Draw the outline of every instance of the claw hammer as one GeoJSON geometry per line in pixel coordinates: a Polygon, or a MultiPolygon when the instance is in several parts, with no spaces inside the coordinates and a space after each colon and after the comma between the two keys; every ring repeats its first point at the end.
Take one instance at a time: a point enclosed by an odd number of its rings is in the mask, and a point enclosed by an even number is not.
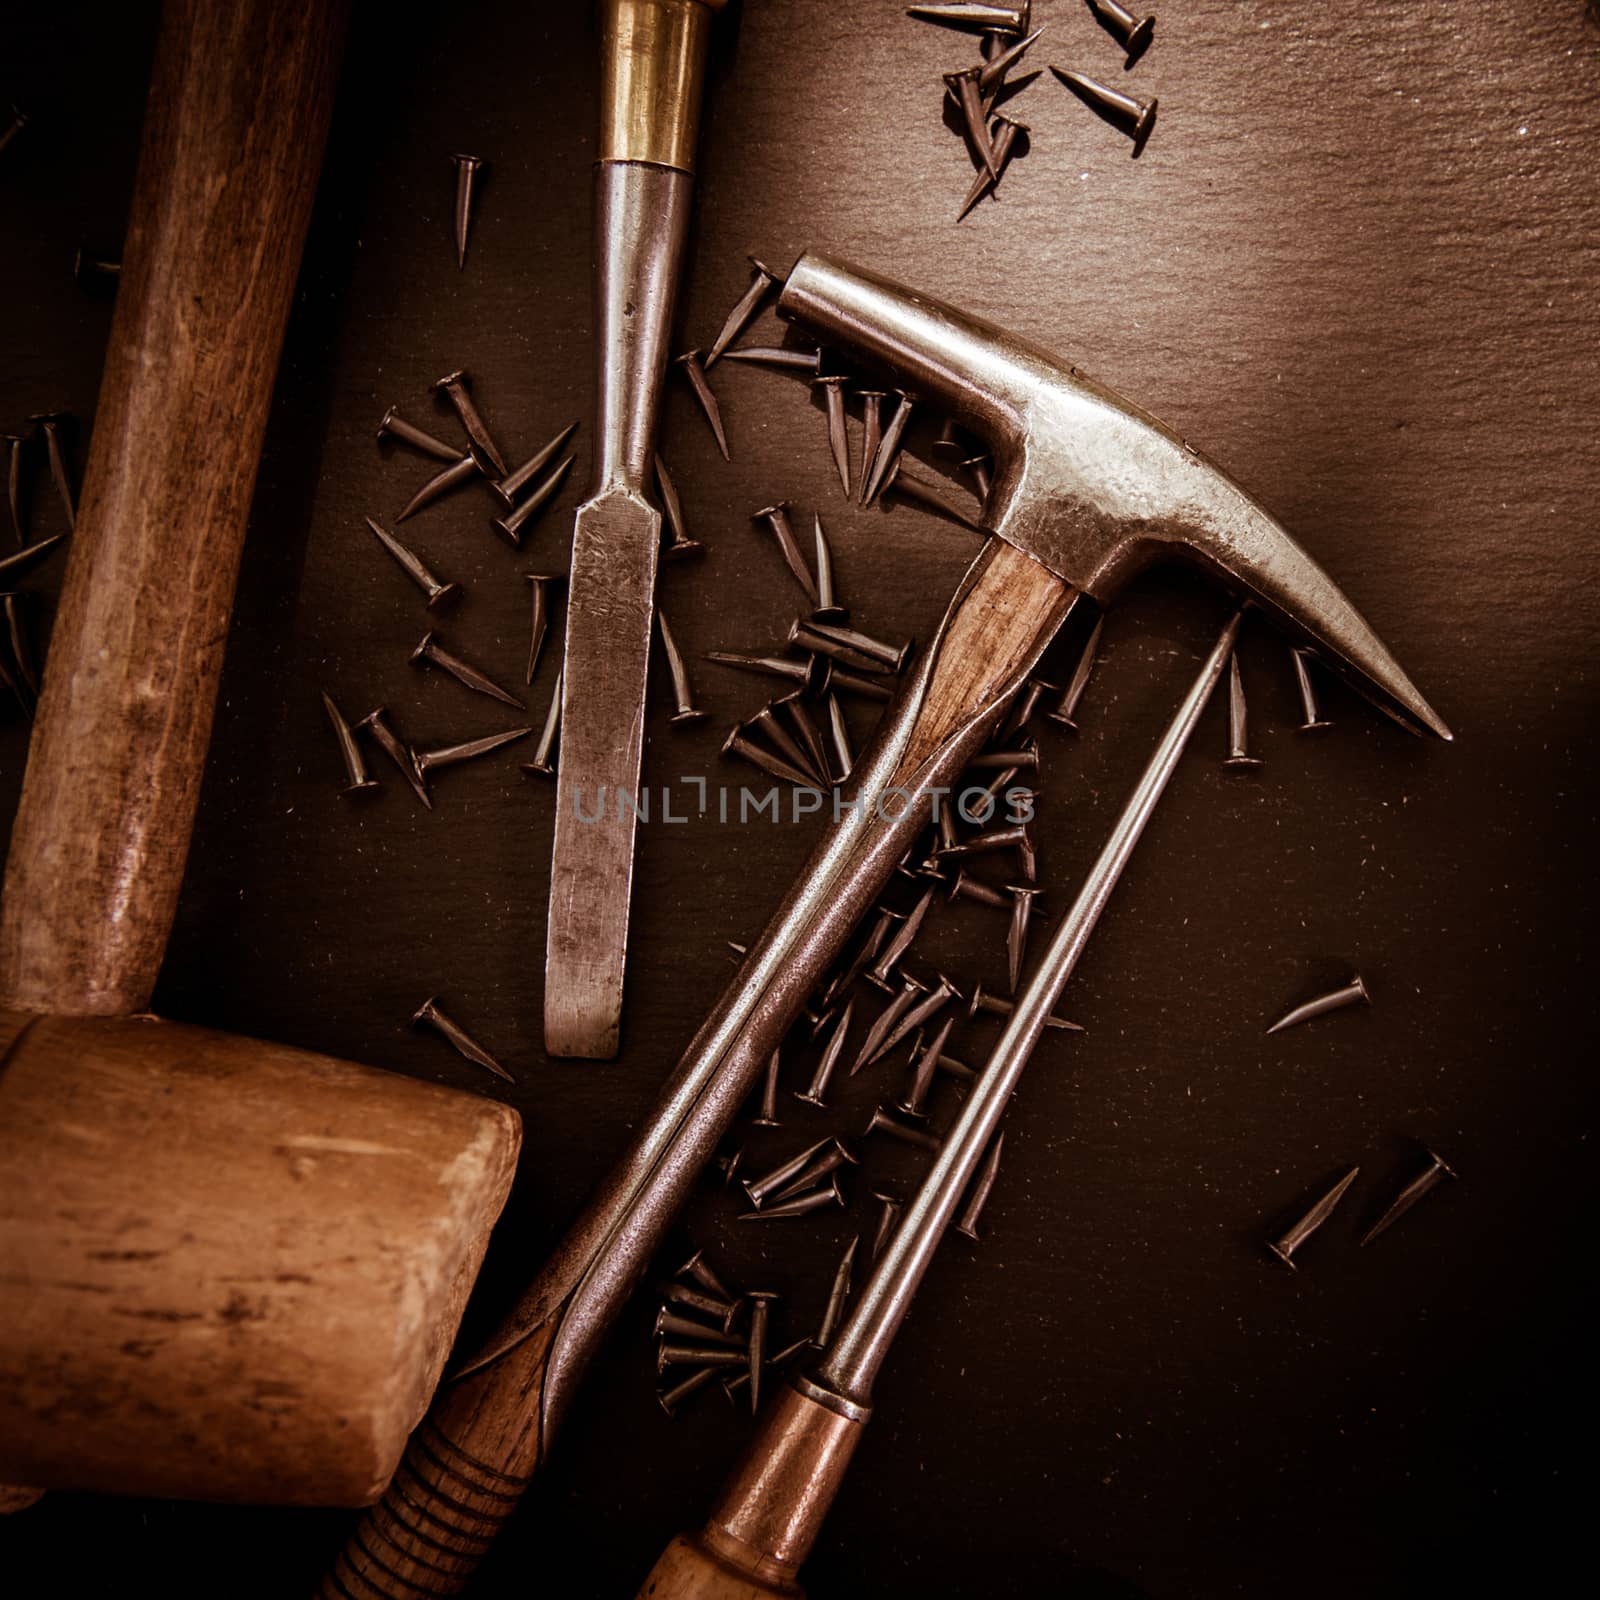
{"type": "Polygon", "coordinates": [[[1405,726],[1448,738],[1450,732],[1334,582],[1256,500],[1171,430],[1066,363],[1000,329],[871,273],[810,254],[791,269],[778,308],[827,346],[881,371],[930,408],[948,411],[991,446],[996,470],[980,521],[991,535],[956,591],[938,631],[858,764],[853,789],[785,900],[682,1058],[639,1136],[487,1346],[445,1383],[389,1494],[369,1511],[324,1584],[323,1597],[457,1593],[538,1470],[601,1337],[643,1274],[686,1196],[788,1028],[929,818],[920,797],[954,782],[1003,714],[1081,594],[1105,606],[1140,568],[1167,555],[1186,557],[1309,644],[1405,726]]]}

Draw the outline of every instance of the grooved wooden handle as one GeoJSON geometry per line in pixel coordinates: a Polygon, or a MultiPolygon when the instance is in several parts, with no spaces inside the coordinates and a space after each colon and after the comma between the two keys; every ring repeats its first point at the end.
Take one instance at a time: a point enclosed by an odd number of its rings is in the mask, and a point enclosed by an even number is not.
{"type": "Polygon", "coordinates": [[[443,1386],[412,1436],[402,1461],[383,1496],[367,1510],[317,1589],[318,1600],[406,1600],[459,1594],[532,1480],[541,1459],[540,1392],[559,1313],[491,1365],[443,1386]]]}
{"type": "Polygon", "coordinates": [[[0,1004],[58,1014],[126,1014],[146,1009],[167,942],[187,854],[262,436],[331,111],[346,10],[342,0],[168,0],[157,50],[119,289],[79,515],[55,626],[0,907],[0,1004]]]}

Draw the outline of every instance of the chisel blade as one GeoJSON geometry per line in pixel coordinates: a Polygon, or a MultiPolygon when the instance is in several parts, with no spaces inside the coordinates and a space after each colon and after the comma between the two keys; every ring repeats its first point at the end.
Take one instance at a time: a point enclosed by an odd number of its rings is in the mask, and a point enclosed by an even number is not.
{"type": "Polygon", "coordinates": [[[661,514],[635,491],[613,485],[585,503],[576,515],[566,624],[565,665],[545,982],[545,1043],[553,1055],[609,1059],[617,1053],[628,931],[647,674],[661,527],[661,514]]]}

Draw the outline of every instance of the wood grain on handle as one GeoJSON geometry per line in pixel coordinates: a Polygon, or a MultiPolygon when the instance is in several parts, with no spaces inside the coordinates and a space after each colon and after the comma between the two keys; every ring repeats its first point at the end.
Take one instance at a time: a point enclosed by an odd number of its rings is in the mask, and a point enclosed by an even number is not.
{"type": "Polygon", "coordinates": [[[969,574],[970,587],[949,620],[925,702],[896,777],[911,775],[978,707],[997,704],[1014,692],[1016,674],[1028,672],[1063,620],[1078,591],[1032,559],[1002,540],[992,539],[969,574]]]}
{"type": "Polygon", "coordinates": [[[59,605],[0,908],[0,1003],[47,1013],[123,1014],[145,1010],[165,950],[187,854],[264,427],[331,111],[346,10],[342,0],[168,0],[156,55],[122,270],[77,526],[59,605]]]}
{"type": "Polygon", "coordinates": [[[553,1318],[493,1364],[442,1386],[430,1411],[412,1435],[400,1465],[383,1496],[365,1512],[317,1590],[318,1600],[407,1600],[459,1594],[516,1507],[541,1462],[539,1397],[557,1318],[553,1318]]]}

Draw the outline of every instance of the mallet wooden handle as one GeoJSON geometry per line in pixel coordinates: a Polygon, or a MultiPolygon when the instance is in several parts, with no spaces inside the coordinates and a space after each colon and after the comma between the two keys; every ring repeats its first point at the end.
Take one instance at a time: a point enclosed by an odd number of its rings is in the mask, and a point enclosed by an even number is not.
{"type": "Polygon", "coordinates": [[[55,1014],[126,1014],[147,1008],[172,923],[195,812],[262,436],[329,121],[346,12],[343,0],[168,0],[156,56],[117,301],[76,531],[59,607],[0,906],[0,1005],[55,1014]]]}
{"type": "MultiPolygon", "coordinates": [[[[681,1193],[674,1187],[708,1158],[805,996],[816,988],[858,918],[928,821],[926,806],[864,803],[857,819],[828,828],[802,878],[830,889],[806,902],[797,889],[779,912],[663,1092],[663,1108],[698,1101],[675,1132],[670,1158],[654,1157],[649,1142],[665,1111],[659,1111],[521,1301],[521,1307],[556,1307],[548,1313],[515,1311],[488,1346],[492,1360],[442,1388],[387,1496],[364,1517],[320,1591],[323,1600],[403,1599],[458,1593],[543,1460],[542,1411],[564,1412],[571,1396],[544,1393],[551,1341],[560,1329],[564,1356],[561,1383],[574,1381],[635,1281],[633,1272],[588,1271],[596,1260],[648,1263],[671,1224],[681,1193]],[[788,1000],[742,1009],[752,963],[777,944],[784,947],[788,1000]],[[700,1054],[703,1039],[733,1026],[738,1036],[709,1068],[700,1054]]],[[[899,753],[883,775],[889,785],[912,785],[929,770],[931,756],[956,773],[980,744],[1065,617],[1077,592],[1042,566],[1000,540],[992,539],[971,567],[935,646],[930,675],[909,727],[895,712],[885,721],[899,753]]]]}

